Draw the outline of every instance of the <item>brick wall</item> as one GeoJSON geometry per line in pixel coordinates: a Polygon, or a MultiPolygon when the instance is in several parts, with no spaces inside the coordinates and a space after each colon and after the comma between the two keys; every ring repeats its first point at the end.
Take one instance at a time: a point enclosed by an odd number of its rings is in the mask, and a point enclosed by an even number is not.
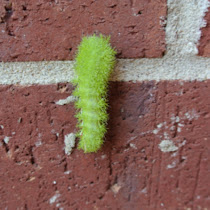
{"type": "Polygon", "coordinates": [[[159,209],[176,210],[189,209],[210,210],[209,191],[210,128],[210,44],[210,11],[208,11],[210,4],[208,0],[167,0],[148,1],[144,0],[84,0],[80,1],[58,0],[41,0],[37,1],[27,0],[0,0],[0,155],[0,209],[94,209],[147,210],[159,209]],[[77,142],[69,155],[64,141],[77,131],[74,105],[71,101],[74,57],[76,49],[82,37],[93,33],[111,35],[111,45],[117,49],[117,65],[111,78],[109,92],[109,114],[108,129],[102,149],[96,153],[86,154],[77,149],[77,142]]]}

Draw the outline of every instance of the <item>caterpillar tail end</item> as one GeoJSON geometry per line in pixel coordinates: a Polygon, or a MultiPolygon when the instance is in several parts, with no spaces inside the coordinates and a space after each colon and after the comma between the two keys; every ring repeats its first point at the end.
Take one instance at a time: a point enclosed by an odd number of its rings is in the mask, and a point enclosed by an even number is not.
{"type": "Polygon", "coordinates": [[[97,150],[100,150],[102,146],[103,142],[102,140],[97,142],[95,140],[94,144],[86,143],[88,142],[84,141],[80,140],[78,147],[78,148],[83,150],[85,154],[86,153],[95,153],[99,151],[97,150]]]}

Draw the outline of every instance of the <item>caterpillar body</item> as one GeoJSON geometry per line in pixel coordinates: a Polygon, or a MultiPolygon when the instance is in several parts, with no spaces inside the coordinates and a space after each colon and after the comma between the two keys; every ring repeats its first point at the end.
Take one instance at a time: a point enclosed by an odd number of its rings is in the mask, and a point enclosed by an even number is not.
{"type": "Polygon", "coordinates": [[[108,81],[115,64],[115,58],[116,52],[112,48],[110,44],[110,37],[106,37],[102,35],[98,36],[94,35],[87,37],[83,37],[82,41],[78,48],[75,65],[75,72],[76,76],[73,83],[76,87],[73,93],[78,99],[75,103],[77,110],[76,118],[78,119],[78,123],[77,127],[80,129],[77,135],[80,139],[79,144],[79,149],[83,149],[85,153],[98,151],[101,147],[103,143],[104,134],[106,133],[106,125],[108,118],[108,114],[106,113],[107,105],[107,93],[108,81]]]}

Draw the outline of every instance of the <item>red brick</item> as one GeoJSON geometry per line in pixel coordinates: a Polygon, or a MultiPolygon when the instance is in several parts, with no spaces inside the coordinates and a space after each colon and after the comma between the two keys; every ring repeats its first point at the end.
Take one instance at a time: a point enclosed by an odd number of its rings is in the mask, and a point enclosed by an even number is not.
{"type": "Polygon", "coordinates": [[[205,19],[207,23],[206,27],[202,28],[202,33],[201,38],[200,40],[198,50],[199,48],[199,55],[206,57],[210,57],[210,9],[206,14],[205,19]]]}
{"type": "Polygon", "coordinates": [[[160,23],[166,16],[167,7],[166,6],[166,0],[151,1],[143,0],[136,1],[126,0],[122,0],[118,1],[114,0],[87,0],[77,1],[61,0],[57,1],[43,0],[38,1],[30,0],[0,0],[0,61],[30,61],[53,60],[70,60],[74,58],[75,51],[83,35],[88,35],[101,33],[111,36],[112,45],[117,49],[119,58],[159,57],[162,56],[165,50],[165,34],[164,27],[160,23]]]}
{"type": "Polygon", "coordinates": [[[64,135],[76,131],[76,121],[74,117],[75,111],[72,104],[61,106],[54,103],[60,99],[65,98],[71,94],[72,86],[63,84],[55,85],[20,87],[22,86],[0,86],[0,93],[0,155],[0,209],[14,209],[18,208],[33,209],[54,209],[57,205],[66,209],[140,209],[144,210],[163,209],[210,209],[210,203],[208,198],[210,191],[208,170],[210,142],[210,135],[209,131],[210,121],[209,107],[210,103],[209,93],[210,89],[210,80],[203,82],[145,82],[141,83],[115,82],[110,84],[109,98],[110,104],[109,112],[110,116],[105,144],[98,153],[86,154],[75,148],[70,156],[64,155],[64,135]],[[159,148],[159,144],[162,140],[169,138],[179,149],[174,152],[163,153],[159,148]],[[60,196],[50,205],[50,200],[56,193],[60,196]],[[3,143],[5,136],[11,137],[8,144],[3,143]],[[158,131],[154,132],[160,124],[163,126],[158,131]]]}

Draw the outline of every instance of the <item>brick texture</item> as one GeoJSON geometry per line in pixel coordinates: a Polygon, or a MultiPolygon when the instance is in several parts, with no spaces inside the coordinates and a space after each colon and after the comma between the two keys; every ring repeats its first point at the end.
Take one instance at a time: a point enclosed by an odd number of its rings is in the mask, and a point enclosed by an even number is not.
{"type": "Polygon", "coordinates": [[[109,98],[110,104],[109,112],[110,116],[105,144],[98,153],[86,154],[75,148],[70,156],[66,156],[64,152],[64,136],[71,132],[75,132],[76,121],[74,117],[75,112],[73,104],[57,105],[55,102],[70,95],[72,90],[70,85],[63,84],[43,86],[31,86],[27,87],[15,86],[0,86],[0,93],[0,175],[0,209],[54,209],[58,208],[71,209],[100,209],[140,210],[167,209],[171,210],[180,209],[210,209],[210,203],[208,196],[210,192],[209,177],[207,172],[209,160],[210,138],[209,128],[210,124],[210,116],[209,112],[210,100],[209,96],[210,88],[210,80],[203,82],[145,82],[141,83],[115,82],[110,84],[109,98]],[[173,152],[162,152],[159,144],[164,140],[171,140],[178,150],[173,152]]]}
{"type": "Polygon", "coordinates": [[[210,9],[206,14],[205,19],[207,23],[206,27],[202,28],[202,33],[201,38],[200,40],[198,50],[199,48],[199,55],[206,57],[210,57],[210,9]]]}
{"type": "Polygon", "coordinates": [[[54,60],[70,60],[74,58],[76,48],[80,41],[82,36],[101,33],[111,36],[111,41],[113,45],[117,50],[119,58],[161,57],[164,53],[165,49],[165,35],[164,24],[166,17],[167,8],[166,4],[166,0],[159,0],[153,1],[137,0],[79,0],[60,0],[56,1],[46,0],[41,0],[37,1],[31,0],[0,0],[0,61],[31,61],[54,60]]]}

